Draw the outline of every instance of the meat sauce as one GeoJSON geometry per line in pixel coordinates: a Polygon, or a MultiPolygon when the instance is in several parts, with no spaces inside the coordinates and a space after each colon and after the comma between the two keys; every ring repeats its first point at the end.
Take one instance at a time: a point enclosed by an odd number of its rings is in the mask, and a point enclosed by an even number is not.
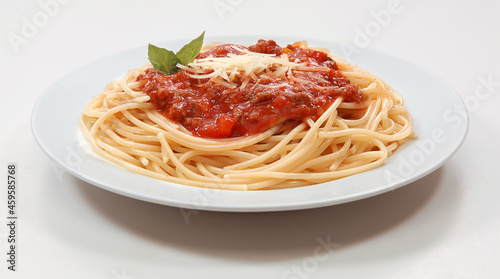
{"type": "MultiPolygon", "coordinates": [[[[138,80],[143,82],[142,89],[144,93],[150,96],[150,101],[160,113],[170,120],[183,126],[194,135],[206,138],[226,138],[252,135],[263,132],[280,122],[287,121],[301,121],[309,117],[316,121],[324,112],[338,97],[342,97],[344,102],[362,102],[362,95],[356,84],[351,84],[346,77],[342,75],[335,62],[326,53],[316,50],[301,48],[292,44],[283,49],[273,41],[259,40],[256,44],[248,47],[237,45],[239,49],[246,49],[254,52],[281,55],[285,52],[291,61],[304,63],[309,67],[322,67],[323,71],[306,71],[292,70],[292,77],[286,75],[280,78],[251,80],[242,88],[242,80],[237,78],[233,82],[238,86],[231,88],[214,82],[208,78],[202,79],[196,79],[189,76],[189,72],[182,70],[175,74],[167,75],[161,73],[152,68],[147,69],[145,73],[139,76],[138,80]],[[272,88],[276,85],[281,86],[272,88]]],[[[229,53],[242,54],[232,44],[218,46],[208,51],[199,53],[195,59],[205,58],[211,55],[215,57],[227,57],[229,53]]]]}

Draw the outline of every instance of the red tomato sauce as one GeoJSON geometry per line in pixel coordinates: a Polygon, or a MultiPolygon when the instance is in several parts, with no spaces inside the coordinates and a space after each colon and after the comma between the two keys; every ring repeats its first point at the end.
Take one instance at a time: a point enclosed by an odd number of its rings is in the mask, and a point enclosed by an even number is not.
{"type": "MultiPolygon", "coordinates": [[[[240,80],[232,81],[239,86],[231,88],[215,83],[208,78],[202,79],[191,78],[186,71],[182,70],[175,74],[165,75],[152,68],[147,69],[145,74],[139,76],[138,80],[143,82],[142,91],[150,97],[150,102],[156,107],[159,112],[170,120],[183,126],[194,135],[206,138],[225,138],[252,135],[263,132],[280,122],[287,121],[301,121],[309,117],[316,121],[324,112],[338,97],[342,97],[344,102],[362,102],[362,95],[357,86],[351,83],[339,70],[335,62],[325,53],[317,50],[305,49],[292,45],[282,48],[273,41],[259,40],[257,44],[246,47],[237,45],[241,49],[246,49],[255,52],[280,55],[286,53],[291,61],[298,61],[304,63],[309,67],[327,67],[327,71],[306,71],[292,70],[294,79],[286,76],[274,79],[252,80],[242,89],[240,80]],[[281,84],[286,81],[286,86],[274,88],[268,87],[281,84]]],[[[205,58],[211,54],[215,57],[226,57],[229,53],[242,54],[230,44],[218,46],[205,52],[201,52],[195,59],[205,58]]]]}

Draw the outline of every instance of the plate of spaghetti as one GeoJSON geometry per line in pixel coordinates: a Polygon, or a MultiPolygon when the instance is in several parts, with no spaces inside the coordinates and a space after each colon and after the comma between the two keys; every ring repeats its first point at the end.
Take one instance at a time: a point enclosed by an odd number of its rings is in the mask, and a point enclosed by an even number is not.
{"type": "Polygon", "coordinates": [[[211,44],[202,44],[204,34],[187,44],[177,41],[162,43],[170,49],[180,49],[177,53],[151,45],[110,56],[74,71],[57,82],[42,95],[35,106],[32,117],[33,134],[41,148],[59,165],[74,176],[109,191],[146,201],[185,208],[221,211],[269,211],[311,208],[348,202],[380,194],[410,183],[434,171],[456,152],[466,137],[468,123],[465,106],[455,91],[438,77],[412,64],[379,52],[364,50],[347,59],[342,57],[347,45],[341,43],[284,38],[262,39],[248,37],[210,38],[211,44]]]}

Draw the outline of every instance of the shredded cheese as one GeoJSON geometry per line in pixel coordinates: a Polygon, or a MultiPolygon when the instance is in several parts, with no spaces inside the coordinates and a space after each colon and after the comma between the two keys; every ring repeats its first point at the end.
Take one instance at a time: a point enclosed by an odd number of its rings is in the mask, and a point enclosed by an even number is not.
{"type": "Polygon", "coordinates": [[[300,63],[296,61],[290,61],[286,53],[279,56],[272,54],[267,54],[254,52],[233,46],[234,49],[240,52],[240,54],[229,53],[227,57],[216,57],[209,55],[208,57],[194,60],[186,66],[181,64],[176,66],[187,71],[189,76],[196,79],[202,79],[209,78],[213,81],[227,86],[233,88],[237,86],[235,79],[240,79],[242,89],[246,86],[250,80],[256,81],[262,78],[270,78],[283,77],[288,74],[289,76],[292,70],[297,69],[302,69],[307,68],[304,63],[300,63]]]}

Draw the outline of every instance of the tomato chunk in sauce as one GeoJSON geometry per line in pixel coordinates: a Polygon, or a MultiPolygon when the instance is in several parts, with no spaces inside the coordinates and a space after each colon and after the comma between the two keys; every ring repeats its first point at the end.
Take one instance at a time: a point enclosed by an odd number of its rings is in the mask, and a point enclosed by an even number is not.
{"type": "Polygon", "coordinates": [[[242,50],[279,56],[286,54],[289,60],[306,66],[308,70],[293,69],[280,77],[250,79],[245,81],[241,75],[234,78],[232,87],[216,82],[209,78],[193,78],[191,73],[184,69],[175,74],[165,75],[152,68],[147,69],[145,73],[139,76],[137,80],[143,82],[142,89],[144,93],[150,96],[150,101],[160,113],[170,120],[183,126],[194,135],[206,138],[226,138],[252,135],[263,132],[277,124],[284,121],[301,121],[309,117],[316,121],[338,97],[342,97],[344,102],[362,102],[362,95],[356,84],[352,84],[339,70],[336,63],[324,52],[291,45],[283,48],[271,40],[259,40],[256,44],[248,47],[230,44],[221,45],[200,53],[195,59],[211,57],[227,57],[231,54],[240,55],[242,50]],[[318,72],[310,68],[319,68],[318,72]]]}

